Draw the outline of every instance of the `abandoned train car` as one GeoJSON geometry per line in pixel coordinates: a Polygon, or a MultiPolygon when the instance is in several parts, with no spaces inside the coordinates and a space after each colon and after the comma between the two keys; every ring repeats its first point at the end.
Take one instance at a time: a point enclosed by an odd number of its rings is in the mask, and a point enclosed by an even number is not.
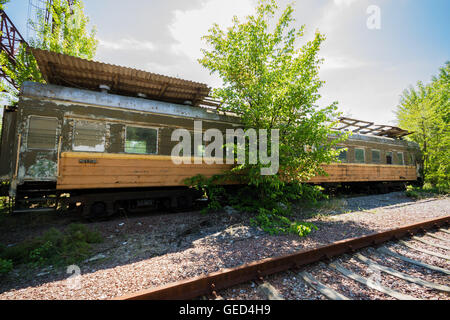
{"type": "MultiPolygon", "coordinates": [[[[178,208],[189,207],[197,195],[183,183],[185,179],[199,174],[210,176],[231,169],[230,165],[185,164],[175,165],[171,158],[172,148],[178,143],[171,141],[172,132],[180,127],[194,131],[194,120],[203,120],[203,131],[212,128],[223,130],[239,127],[239,119],[235,116],[218,112],[214,107],[215,103],[207,99],[210,88],[203,84],[112,65],[81,59],[37,49],[32,49],[47,84],[27,82],[22,87],[18,104],[15,108],[4,108],[0,155],[0,180],[10,181],[9,194],[24,202],[34,196],[71,195],[64,200],[71,206],[79,206],[85,215],[108,215],[119,210],[136,211],[152,208],[178,208]]],[[[396,128],[385,126],[374,127],[352,119],[342,119],[343,130],[356,126],[355,133],[342,147],[348,148],[340,154],[341,163],[323,166],[329,177],[317,176],[308,182],[317,184],[358,183],[376,183],[379,187],[390,183],[415,182],[418,178],[418,162],[420,155],[417,145],[400,139],[406,132],[396,128]]]]}

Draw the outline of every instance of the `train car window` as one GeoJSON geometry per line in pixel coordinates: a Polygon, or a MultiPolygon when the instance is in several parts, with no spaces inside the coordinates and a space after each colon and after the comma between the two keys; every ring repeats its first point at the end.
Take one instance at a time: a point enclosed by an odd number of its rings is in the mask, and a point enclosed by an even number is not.
{"type": "Polygon", "coordinates": [[[205,155],[206,146],[204,145],[198,145],[197,148],[197,154],[202,157],[206,156],[205,155]]]}
{"type": "Polygon", "coordinates": [[[381,152],[378,150],[372,150],[372,163],[380,163],[381,161],[381,152]]]}
{"type": "Polygon", "coordinates": [[[341,151],[340,152],[339,157],[338,155],[338,159],[342,162],[346,162],[347,160],[347,149],[344,147],[337,147],[337,150],[341,151]]]}
{"type": "Polygon", "coordinates": [[[358,163],[365,163],[365,150],[360,148],[356,148],[355,151],[355,162],[358,163]]]}
{"type": "Polygon", "coordinates": [[[105,152],[106,128],[106,123],[102,122],[84,121],[75,121],[74,127],[73,146],[73,151],[96,152],[105,152]]]}
{"type": "Polygon", "coordinates": [[[410,165],[415,165],[415,162],[414,155],[410,153],[409,156],[410,161],[410,165]]]}
{"type": "Polygon", "coordinates": [[[404,157],[402,152],[397,152],[398,164],[400,165],[404,165],[404,157]]]}
{"type": "Polygon", "coordinates": [[[28,134],[27,139],[27,149],[56,150],[56,146],[58,123],[58,119],[54,118],[35,116],[31,116],[29,120],[28,134]]]}
{"type": "Polygon", "coordinates": [[[386,163],[389,164],[393,164],[393,156],[392,152],[386,152],[386,163]]]}
{"type": "Polygon", "coordinates": [[[157,154],[158,138],[158,130],[153,128],[132,127],[126,126],[126,133],[125,152],[133,154],[157,154]]]}

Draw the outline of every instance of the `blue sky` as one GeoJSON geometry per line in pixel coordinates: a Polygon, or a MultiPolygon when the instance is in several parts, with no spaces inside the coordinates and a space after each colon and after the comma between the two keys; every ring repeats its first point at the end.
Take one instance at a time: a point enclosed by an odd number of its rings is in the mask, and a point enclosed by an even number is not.
{"type": "MultiPolygon", "coordinates": [[[[319,54],[326,60],[321,69],[321,79],[327,82],[321,90],[322,98],[319,104],[324,105],[336,101],[345,115],[382,124],[394,124],[395,116],[393,112],[404,89],[420,80],[427,82],[450,57],[450,23],[448,17],[450,10],[450,0],[296,0],[294,7],[297,26],[306,24],[305,40],[310,40],[316,29],[325,34],[327,39],[319,54]],[[373,4],[380,9],[381,29],[371,30],[367,26],[369,15],[366,9],[373,4]]],[[[104,62],[133,67],[149,71],[207,83],[211,86],[220,86],[220,80],[199,65],[196,60],[201,57],[200,48],[204,45],[200,39],[215,21],[222,26],[229,25],[233,14],[243,18],[252,12],[257,0],[128,0],[125,6],[122,0],[85,0],[86,13],[97,28],[97,38],[101,41],[95,59],[104,62]]],[[[7,6],[6,11],[25,37],[28,6],[28,0],[12,0],[7,6]]],[[[282,8],[291,1],[280,0],[279,4],[282,8]]]]}

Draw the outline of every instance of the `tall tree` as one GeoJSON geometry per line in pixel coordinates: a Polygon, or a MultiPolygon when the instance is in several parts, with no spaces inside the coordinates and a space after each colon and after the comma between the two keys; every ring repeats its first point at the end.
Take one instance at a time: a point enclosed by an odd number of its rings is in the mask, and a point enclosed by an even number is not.
{"type": "MultiPolygon", "coordinates": [[[[29,40],[29,45],[33,47],[87,59],[92,59],[95,55],[98,43],[95,37],[96,32],[95,27],[88,31],[89,18],[84,14],[84,3],[80,0],[74,0],[72,6],[65,0],[53,0],[49,9],[50,13],[48,21],[42,13],[38,18],[38,21],[29,21],[36,32],[35,38],[29,40]]],[[[45,82],[39,70],[35,59],[24,43],[19,49],[15,62],[11,62],[3,52],[0,56],[0,63],[2,68],[9,77],[20,87],[24,81],[45,82]]],[[[2,82],[1,89],[7,93],[2,95],[12,103],[16,102],[18,93],[16,89],[2,82]]]]}
{"type": "Polygon", "coordinates": [[[0,9],[3,10],[5,6],[3,6],[11,0],[0,0],[0,9]]]}
{"type": "MultiPolygon", "coordinates": [[[[335,160],[336,152],[331,147],[340,139],[330,140],[329,136],[334,134],[330,128],[334,126],[337,115],[337,103],[320,108],[316,104],[320,97],[319,90],[324,82],[318,78],[319,67],[322,61],[318,57],[319,48],[325,39],[324,35],[316,32],[314,39],[299,47],[298,42],[303,38],[305,26],[301,26],[298,30],[290,27],[294,22],[292,5],[288,5],[277,22],[273,20],[278,8],[276,2],[261,0],[254,15],[247,17],[246,22],[241,22],[234,16],[232,27],[224,32],[216,23],[204,38],[210,48],[202,50],[204,57],[198,61],[212,73],[217,73],[223,81],[223,87],[214,90],[214,95],[223,101],[222,110],[238,114],[246,128],[265,129],[280,129],[280,169],[285,179],[307,180],[318,173],[323,173],[320,165],[335,160]]],[[[246,165],[241,168],[255,173],[254,177],[258,179],[273,179],[273,177],[258,177],[260,163],[256,166],[246,165]]]]}
{"type": "Polygon", "coordinates": [[[422,151],[423,169],[423,173],[425,181],[444,189],[450,189],[450,104],[449,99],[450,95],[450,62],[446,62],[446,64],[441,68],[438,76],[434,76],[429,84],[417,83],[416,88],[410,87],[404,91],[396,111],[397,119],[399,126],[413,132],[407,139],[418,143],[422,151]]]}
{"type": "MultiPolygon", "coordinates": [[[[320,107],[316,104],[320,98],[319,90],[324,83],[319,78],[319,70],[322,60],[317,57],[325,36],[317,31],[314,38],[301,45],[306,27],[294,28],[293,8],[290,4],[282,12],[274,0],[260,0],[255,14],[249,16],[242,23],[237,17],[233,17],[233,25],[224,31],[215,23],[204,38],[209,48],[202,49],[203,57],[198,61],[213,74],[217,74],[222,80],[223,86],[214,90],[212,95],[223,101],[222,111],[231,112],[239,116],[245,129],[279,130],[279,172],[274,175],[262,175],[260,169],[266,167],[259,158],[257,164],[244,163],[234,170],[240,177],[245,176],[251,191],[257,190],[257,208],[260,214],[256,219],[262,227],[267,224],[279,230],[302,234],[303,224],[291,223],[282,216],[283,208],[289,205],[289,201],[297,198],[307,187],[298,183],[309,179],[317,174],[324,174],[321,164],[335,161],[339,152],[333,148],[338,142],[345,140],[347,136],[335,133],[331,128],[335,126],[338,115],[336,102],[328,106],[320,107]]],[[[269,142],[268,149],[272,149],[269,142]]]]}

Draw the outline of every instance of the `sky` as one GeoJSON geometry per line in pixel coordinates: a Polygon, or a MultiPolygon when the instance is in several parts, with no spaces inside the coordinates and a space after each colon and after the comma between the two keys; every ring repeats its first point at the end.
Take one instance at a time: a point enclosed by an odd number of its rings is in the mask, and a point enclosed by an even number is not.
{"type": "MultiPolygon", "coordinates": [[[[450,18],[450,0],[300,0],[294,1],[278,0],[281,11],[289,3],[293,3],[296,28],[305,25],[306,31],[303,41],[311,41],[316,30],[326,35],[326,39],[319,54],[324,60],[319,76],[325,83],[320,92],[322,97],[317,104],[324,106],[336,101],[345,116],[387,125],[395,125],[395,110],[403,90],[419,81],[428,82],[450,58],[450,18]]],[[[202,56],[200,48],[206,48],[206,44],[201,40],[213,23],[218,23],[223,29],[231,25],[232,17],[236,15],[242,20],[248,15],[253,13],[258,0],[84,0],[86,14],[90,17],[91,25],[96,27],[99,44],[95,60],[144,70],[194,81],[206,83],[211,87],[220,86],[221,82],[217,75],[212,75],[196,61],[202,56]]],[[[29,0],[12,0],[5,10],[26,38],[26,25],[29,0]]]]}

